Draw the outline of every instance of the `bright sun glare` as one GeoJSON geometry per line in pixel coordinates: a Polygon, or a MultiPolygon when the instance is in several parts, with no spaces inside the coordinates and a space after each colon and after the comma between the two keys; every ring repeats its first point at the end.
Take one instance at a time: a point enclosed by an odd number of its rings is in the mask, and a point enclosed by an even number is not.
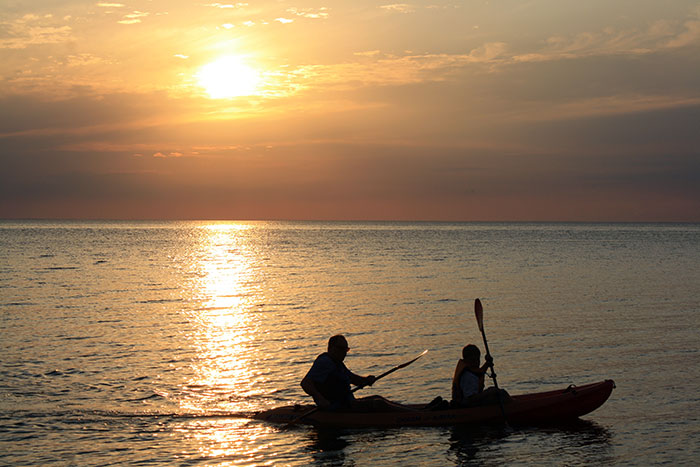
{"type": "Polygon", "coordinates": [[[229,98],[254,94],[259,83],[260,79],[259,73],[245,64],[239,57],[231,56],[227,56],[221,58],[202,67],[199,71],[197,75],[198,82],[206,91],[211,98],[229,98]]]}

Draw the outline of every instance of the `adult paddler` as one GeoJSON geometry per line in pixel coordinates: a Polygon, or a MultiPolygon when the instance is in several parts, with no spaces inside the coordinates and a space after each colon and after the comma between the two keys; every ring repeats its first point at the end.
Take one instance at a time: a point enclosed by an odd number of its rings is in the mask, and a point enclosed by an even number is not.
{"type": "Polygon", "coordinates": [[[311,368],[301,382],[302,389],[313,398],[319,409],[334,411],[376,411],[380,410],[401,411],[407,409],[380,396],[372,396],[356,399],[351,388],[351,384],[361,387],[372,385],[377,378],[373,375],[365,376],[358,375],[349,370],[343,362],[349,350],[347,339],[342,335],[334,335],[328,341],[327,351],[319,355],[315,360],[311,368]]]}

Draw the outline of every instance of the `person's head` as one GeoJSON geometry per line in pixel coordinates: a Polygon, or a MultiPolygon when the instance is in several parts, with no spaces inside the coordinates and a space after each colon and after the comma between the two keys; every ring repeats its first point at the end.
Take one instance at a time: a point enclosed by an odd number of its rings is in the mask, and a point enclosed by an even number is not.
{"type": "Polygon", "coordinates": [[[469,344],[462,349],[462,357],[465,362],[469,365],[475,366],[479,366],[480,360],[480,352],[479,348],[475,345],[469,344]]]}
{"type": "Polygon", "coordinates": [[[333,358],[339,361],[343,361],[349,349],[348,343],[346,339],[343,335],[334,335],[329,339],[328,344],[328,352],[331,356],[333,358]]]}

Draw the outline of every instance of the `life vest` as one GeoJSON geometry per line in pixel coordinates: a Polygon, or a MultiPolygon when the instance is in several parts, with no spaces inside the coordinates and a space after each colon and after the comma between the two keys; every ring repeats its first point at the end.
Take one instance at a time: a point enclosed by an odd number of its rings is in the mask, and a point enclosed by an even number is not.
{"type": "Polygon", "coordinates": [[[452,402],[461,403],[464,398],[463,390],[461,386],[461,379],[464,372],[469,372],[478,378],[478,393],[482,392],[484,388],[484,377],[485,373],[481,372],[476,372],[470,369],[460,360],[461,366],[459,363],[453,376],[452,389],[452,402]]]}

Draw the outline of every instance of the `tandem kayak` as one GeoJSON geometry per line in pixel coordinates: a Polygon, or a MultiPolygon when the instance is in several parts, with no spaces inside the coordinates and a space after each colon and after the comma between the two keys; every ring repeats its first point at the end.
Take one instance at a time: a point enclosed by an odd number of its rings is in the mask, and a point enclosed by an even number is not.
{"type": "MultiPolygon", "coordinates": [[[[426,404],[405,405],[408,411],[394,412],[378,412],[362,413],[314,411],[306,416],[301,416],[313,409],[313,405],[298,405],[284,406],[256,413],[252,418],[268,422],[285,424],[294,423],[343,428],[425,426],[448,426],[466,424],[483,424],[503,422],[503,415],[499,405],[439,410],[428,410],[426,404]]],[[[512,401],[503,405],[509,423],[523,425],[561,422],[577,418],[593,411],[602,405],[609,397],[615,385],[612,379],[580,386],[572,386],[559,390],[519,395],[511,395],[512,401]]]]}

